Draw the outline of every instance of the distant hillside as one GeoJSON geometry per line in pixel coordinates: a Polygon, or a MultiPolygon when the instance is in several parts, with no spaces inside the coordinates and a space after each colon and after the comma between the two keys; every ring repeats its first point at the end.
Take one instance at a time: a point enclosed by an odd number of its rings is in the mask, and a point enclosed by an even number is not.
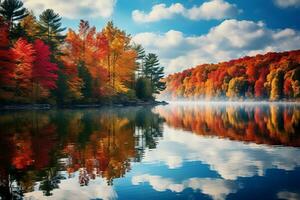
{"type": "Polygon", "coordinates": [[[225,99],[236,100],[241,99],[274,100],[291,99],[295,100],[300,98],[300,50],[278,53],[268,53],[264,55],[258,55],[254,57],[246,57],[217,64],[206,64],[200,65],[182,72],[170,75],[165,79],[167,87],[162,95],[166,98],[171,99],[191,99],[195,100],[206,99],[225,99]]]}

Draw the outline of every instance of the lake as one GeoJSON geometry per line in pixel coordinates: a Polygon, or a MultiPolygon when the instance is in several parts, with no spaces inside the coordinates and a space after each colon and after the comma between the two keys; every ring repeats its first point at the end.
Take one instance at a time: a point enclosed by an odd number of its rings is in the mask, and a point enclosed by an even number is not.
{"type": "Polygon", "coordinates": [[[289,103],[285,104],[267,103],[172,103],[167,106],[112,108],[72,110],[28,111],[0,111],[0,199],[126,199],[211,199],[215,200],[236,199],[300,199],[300,105],[289,103]]]}

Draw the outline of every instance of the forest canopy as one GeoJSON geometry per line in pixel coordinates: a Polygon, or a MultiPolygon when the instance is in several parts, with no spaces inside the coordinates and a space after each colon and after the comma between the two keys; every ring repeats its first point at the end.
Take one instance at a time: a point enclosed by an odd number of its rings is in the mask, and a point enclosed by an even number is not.
{"type": "Polygon", "coordinates": [[[194,68],[170,75],[165,79],[166,85],[166,89],[162,95],[164,98],[173,99],[207,100],[237,100],[244,99],[267,100],[275,101],[285,99],[300,99],[300,50],[293,51],[278,53],[268,53],[264,55],[258,55],[254,57],[246,57],[216,64],[205,64],[197,66],[194,68]]]}

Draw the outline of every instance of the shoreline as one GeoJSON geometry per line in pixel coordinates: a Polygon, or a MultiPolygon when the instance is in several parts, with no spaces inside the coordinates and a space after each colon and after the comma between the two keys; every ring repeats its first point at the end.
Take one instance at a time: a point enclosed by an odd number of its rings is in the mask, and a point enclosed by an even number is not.
{"type": "Polygon", "coordinates": [[[106,107],[113,107],[117,108],[128,107],[151,106],[165,105],[169,104],[165,101],[138,101],[140,102],[135,101],[133,102],[112,103],[93,104],[69,104],[61,105],[41,104],[16,104],[4,105],[0,105],[0,110],[4,111],[11,110],[43,110],[62,109],[89,109],[94,108],[96,109],[106,107]]]}
{"type": "Polygon", "coordinates": [[[163,100],[159,101],[139,101],[117,102],[108,103],[110,102],[87,104],[89,103],[75,104],[56,105],[50,104],[38,104],[40,103],[34,104],[6,104],[0,105],[0,111],[19,110],[41,110],[64,109],[93,109],[91,108],[97,109],[107,107],[121,108],[126,107],[154,106],[174,104],[179,104],[201,105],[199,106],[208,105],[237,105],[235,106],[242,105],[258,105],[256,104],[265,105],[273,105],[271,104],[280,105],[300,105],[300,101],[168,101],[163,100]]]}
{"type": "Polygon", "coordinates": [[[238,101],[240,100],[214,100],[210,101],[202,100],[197,101],[191,100],[192,101],[180,100],[169,100],[168,103],[171,104],[188,104],[186,103],[194,104],[300,104],[300,103],[299,99],[298,101],[285,100],[281,101],[275,101],[261,100],[263,101],[256,100],[250,101],[252,100],[241,101],[243,100],[238,101]]]}

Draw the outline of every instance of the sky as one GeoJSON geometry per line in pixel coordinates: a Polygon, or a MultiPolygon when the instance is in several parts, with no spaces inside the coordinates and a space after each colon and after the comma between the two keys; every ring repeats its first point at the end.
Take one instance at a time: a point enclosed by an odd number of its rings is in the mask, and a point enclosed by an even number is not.
{"type": "Polygon", "coordinates": [[[155,53],[159,56],[161,65],[165,67],[165,73],[170,74],[205,63],[216,63],[248,55],[252,56],[272,51],[284,51],[300,49],[300,0],[185,0],[86,0],[82,1],[74,0],[63,1],[59,0],[23,0],[26,7],[32,10],[37,15],[47,8],[51,8],[60,14],[63,18],[63,26],[77,29],[80,19],[89,20],[90,24],[95,26],[100,30],[108,21],[112,20],[120,28],[131,34],[133,41],[142,45],[148,53],[155,53]]]}

